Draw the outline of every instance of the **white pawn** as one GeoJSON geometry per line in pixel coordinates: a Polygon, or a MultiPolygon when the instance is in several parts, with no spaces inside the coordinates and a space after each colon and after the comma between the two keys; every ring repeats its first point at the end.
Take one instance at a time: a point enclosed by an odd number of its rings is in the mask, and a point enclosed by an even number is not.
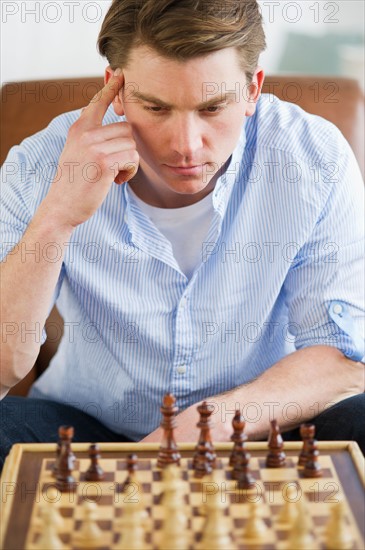
{"type": "Polygon", "coordinates": [[[201,540],[198,548],[201,550],[228,550],[226,549],[234,550],[236,547],[232,540],[232,532],[233,530],[228,516],[225,516],[225,510],[229,505],[223,500],[221,486],[218,484],[218,490],[210,495],[205,505],[206,517],[201,540]]]}
{"type": "Polygon", "coordinates": [[[59,516],[58,511],[54,507],[50,506],[44,506],[41,510],[41,517],[43,521],[42,529],[42,533],[35,545],[34,548],[38,550],[63,550],[64,546],[63,543],[57,534],[57,519],[59,516]]]}
{"type": "Polygon", "coordinates": [[[250,514],[247,521],[243,534],[244,539],[254,539],[258,541],[266,540],[268,528],[261,516],[260,504],[259,501],[252,501],[250,504],[250,514]]]}
{"type": "Polygon", "coordinates": [[[346,519],[345,506],[343,500],[341,500],[333,506],[331,510],[331,515],[326,527],[326,548],[329,550],[350,550],[353,546],[353,538],[349,530],[345,520],[346,519]]]}
{"type": "MultiPolygon", "coordinates": [[[[140,520],[145,523],[148,518],[148,514],[146,510],[145,494],[144,496],[142,485],[139,480],[138,472],[133,472],[128,475],[128,482],[126,487],[124,490],[123,508],[130,504],[134,511],[138,511],[140,520]],[[131,487],[132,491],[129,491],[129,487],[131,487]]],[[[123,520],[123,516],[120,521],[122,527],[123,520]]]]}
{"type": "Polygon", "coordinates": [[[296,518],[298,513],[298,509],[296,505],[296,500],[295,500],[298,495],[298,489],[294,484],[290,484],[287,488],[285,495],[285,501],[281,509],[277,519],[277,524],[292,525],[296,518]]]}
{"type": "Polygon", "coordinates": [[[303,498],[300,498],[296,504],[297,511],[297,515],[293,523],[289,536],[287,547],[288,550],[293,550],[294,548],[297,550],[317,550],[318,547],[312,533],[313,525],[309,510],[303,498]]]}
{"type": "Polygon", "coordinates": [[[185,484],[182,480],[179,468],[175,464],[165,468],[163,475],[163,493],[161,502],[164,512],[164,518],[163,527],[160,533],[160,537],[159,541],[155,541],[159,550],[184,550],[190,546],[190,538],[188,532],[188,519],[186,511],[185,496],[186,489],[185,484]]]}
{"type": "Polygon", "coordinates": [[[146,531],[145,529],[146,517],[145,510],[138,506],[138,503],[132,502],[126,502],[123,507],[123,515],[116,524],[116,529],[121,532],[119,540],[113,547],[114,550],[145,550],[150,547],[145,542],[145,535],[146,531]]]}
{"type": "Polygon", "coordinates": [[[185,498],[186,486],[181,477],[180,469],[175,465],[170,465],[164,469],[163,474],[163,489],[161,501],[161,506],[167,510],[172,503],[173,507],[177,502],[181,508],[185,506],[185,498]]]}
{"type": "Polygon", "coordinates": [[[59,507],[60,493],[56,488],[57,487],[52,486],[47,489],[46,498],[47,496],[47,505],[41,508],[39,512],[39,518],[36,518],[37,527],[42,522],[43,516],[43,512],[45,507],[53,509],[52,516],[52,524],[60,531],[64,525],[64,520],[59,511],[59,507]]]}
{"type": "Polygon", "coordinates": [[[82,505],[83,519],[80,530],[76,532],[75,536],[77,540],[77,546],[84,548],[91,548],[95,546],[99,546],[102,540],[103,534],[97,523],[97,503],[85,500],[82,505]]]}

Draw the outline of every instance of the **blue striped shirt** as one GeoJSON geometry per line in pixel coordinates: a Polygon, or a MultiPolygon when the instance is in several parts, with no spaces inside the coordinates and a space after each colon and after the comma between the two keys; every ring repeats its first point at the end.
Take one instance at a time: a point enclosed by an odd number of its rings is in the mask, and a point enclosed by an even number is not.
{"type": "MultiPolygon", "coordinates": [[[[247,118],[226,172],[220,177],[212,194],[214,216],[202,249],[200,264],[189,280],[181,271],[173,255],[171,244],[140,209],[128,191],[128,185],[113,185],[105,201],[92,218],[75,229],[69,242],[54,298],[65,321],[65,335],[51,365],[33,387],[31,395],[72,404],[97,418],[112,430],[138,440],[159,426],[161,397],[168,391],[175,394],[180,409],[253,380],[287,354],[307,346],[322,345],[335,346],[350,358],[359,359],[362,355],[361,324],[364,320],[363,273],[363,183],[354,155],[340,132],[330,123],[269,95],[260,97],[254,117],[247,118]]],[[[58,158],[63,148],[69,127],[79,117],[79,110],[56,117],[47,128],[12,148],[2,171],[2,204],[1,223],[3,256],[19,241],[56,175],[58,158]]],[[[103,124],[116,122],[121,119],[109,108],[103,124]]]]}

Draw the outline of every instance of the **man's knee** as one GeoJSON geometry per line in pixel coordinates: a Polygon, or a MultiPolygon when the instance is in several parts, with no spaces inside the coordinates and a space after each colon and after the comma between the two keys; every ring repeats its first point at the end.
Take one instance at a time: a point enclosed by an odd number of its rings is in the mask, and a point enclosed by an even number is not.
{"type": "Polygon", "coordinates": [[[31,442],[39,440],[36,434],[37,428],[45,420],[44,416],[47,411],[40,401],[30,399],[22,397],[6,396],[0,403],[0,467],[2,467],[6,457],[15,443],[26,442],[31,442]]]}
{"type": "Polygon", "coordinates": [[[331,407],[322,413],[315,419],[316,429],[316,436],[318,440],[324,439],[327,440],[355,440],[358,444],[365,455],[365,394],[360,394],[344,400],[331,407]]]}

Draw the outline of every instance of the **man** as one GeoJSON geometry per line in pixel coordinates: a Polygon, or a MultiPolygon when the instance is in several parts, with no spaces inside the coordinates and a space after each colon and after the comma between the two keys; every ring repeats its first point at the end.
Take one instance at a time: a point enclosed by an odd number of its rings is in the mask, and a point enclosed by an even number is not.
{"type": "Polygon", "coordinates": [[[54,361],[24,400],[5,397],[9,389],[31,369],[39,350],[40,342],[21,331],[8,331],[2,345],[2,399],[3,458],[14,441],[56,440],[58,424],[73,423],[78,440],[160,440],[159,409],[164,392],[173,392],[180,408],[176,440],[196,440],[196,404],[205,398],[214,404],[214,440],[229,440],[234,409],[240,407],[247,421],[246,432],[252,440],[266,437],[270,419],[276,417],[289,438],[298,435],[292,428],[314,417],[320,439],[356,439],[364,448],[364,399],[363,340],[360,330],[363,304],[362,285],[362,212],[358,198],[363,190],[359,169],[347,143],[334,126],[293,106],[260,94],[265,76],[257,61],[265,43],[260,14],[255,0],[221,2],[154,0],[114,0],[99,35],[99,51],[108,58],[104,90],[83,110],[59,116],[47,128],[10,151],[4,170],[12,162],[23,167],[25,178],[7,176],[4,187],[3,242],[16,245],[2,262],[2,320],[17,327],[42,327],[55,300],[65,321],[66,332],[54,361]],[[52,177],[31,175],[37,165],[53,167],[52,177]],[[49,258],[50,244],[57,253],[49,258]],[[40,254],[23,254],[36,248],[40,254]]]}

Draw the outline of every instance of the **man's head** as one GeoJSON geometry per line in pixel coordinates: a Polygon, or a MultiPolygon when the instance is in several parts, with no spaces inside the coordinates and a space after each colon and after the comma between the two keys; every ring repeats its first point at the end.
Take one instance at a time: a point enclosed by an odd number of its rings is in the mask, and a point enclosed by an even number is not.
{"type": "Polygon", "coordinates": [[[124,68],[128,65],[132,49],[143,44],[158,52],[161,56],[180,61],[184,61],[208,54],[226,48],[236,48],[239,55],[240,66],[247,76],[247,83],[251,82],[254,71],[257,67],[259,56],[266,46],[261,14],[256,0],[114,0],[105,18],[98,39],[99,52],[107,59],[112,69],[119,67],[124,68]]]}
{"type": "Polygon", "coordinates": [[[107,56],[110,65],[106,70],[106,82],[117,68],[122,68],[125,80],[124,91],[114,99],[113,108],[119,116],[125,115],[132,129],[140,159],[140,169],[132,186],[142,199],[157,206],[176,207],[194,203],[214,188],[216,178],[237,144],[245,116],[253,115],[263,82],[263,71],[256,64],[265,42],[256,0],[219,2],[203,0],[129,0],[114,0],[102,28],[99,39],[99,50],[107,56]]]}

